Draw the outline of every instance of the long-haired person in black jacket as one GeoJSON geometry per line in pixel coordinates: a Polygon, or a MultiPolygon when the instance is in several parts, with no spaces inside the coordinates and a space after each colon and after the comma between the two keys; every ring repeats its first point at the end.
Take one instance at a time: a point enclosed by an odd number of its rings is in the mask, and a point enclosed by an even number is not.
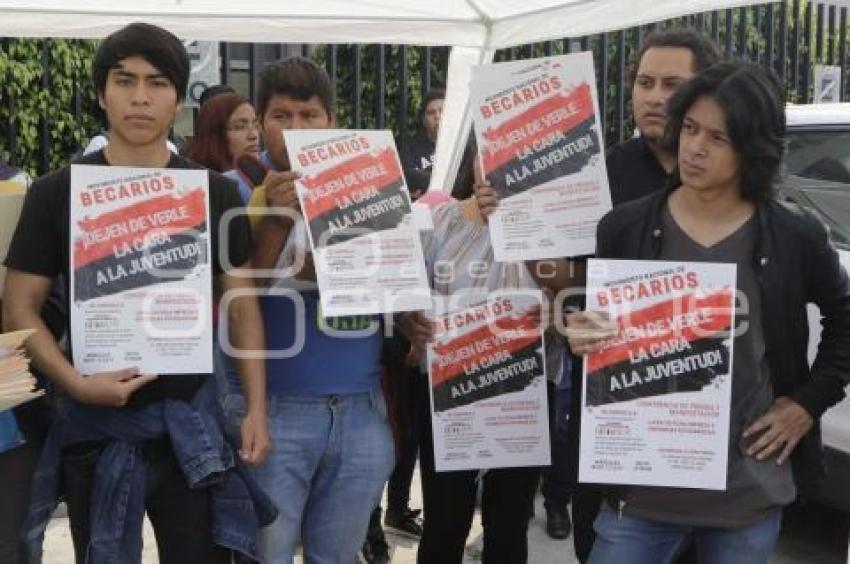
{"type": "MultiPolygon", "coordinates": [[[[815,486],[823,471],[818,421],[824,411],[841,400],[850,374],[850,282],[824,227],[812,214],[774,199],[784,151],[785,118],[779,84],[768,70],[742,63],[724,63],[703,71],[682,87],[669,102],[667,136],[679,160],[670,188],[615,208],[599,223],[597,235],[598,258],[724,262],[737,264],[737,290],[750,306],[735,318],[739,329],[744,321],[748,329],[737,331],[734,337],[731,416],[726,490],[630,487],[617,491],[603,507],[595,523],[597,536],[589,562],[651,564],[672,562],[688,537],[694,539],[701,564],[767,563],[776,544],[783,507],[815,486]],[[811,370],[807,362],[808,331],[806,305],[815,303],[822,313],[823,335],[811,370]]],[[[567,317],[571,348],[578,354],[586,354],[602,344],[582,329],[607,325],[581,311],[567,317]]]]}

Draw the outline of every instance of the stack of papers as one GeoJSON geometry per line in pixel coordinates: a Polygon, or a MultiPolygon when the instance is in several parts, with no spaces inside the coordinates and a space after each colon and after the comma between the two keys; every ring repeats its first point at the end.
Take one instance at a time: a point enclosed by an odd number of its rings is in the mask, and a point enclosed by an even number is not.
{"type": "Polygon", "coordinates": [[[6,410],[41,396],[45,391],[36,389],[36,381],[29,370],[30,360],[26,357],[22,348],[24,341],[35,332],[31,330],[25,330],[0,334],[0,411],[6,410]]]}

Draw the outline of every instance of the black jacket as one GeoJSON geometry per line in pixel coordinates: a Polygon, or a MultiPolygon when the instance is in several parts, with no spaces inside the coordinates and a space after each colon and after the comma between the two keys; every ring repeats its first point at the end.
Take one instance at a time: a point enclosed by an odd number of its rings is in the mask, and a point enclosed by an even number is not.
{"type": "Polygon", "coordinates": [[[606,165],[612,202],[614,207],[650,194],[656,192],[670,182],[670,175],[664,170],[657,157],[652,151],[644,137],[640,136],[628,140],[613,146],[606,152],[606,165]]]}
{"type": "MultiPolygon", "coordinates": [[[[850,282],[836,251],[829,241],[827,229],[810,213],[796,206],[769,200],[757,206],[759,229],[752,261],[760,284],[766,349],[775,397],[788,396],[807,410],[817,423],[797,446],[792,458],[795,479],[802,495],[810,494],[824,475],[819,420],[824,411],[843,399],[845,386],[850,380],[850,282]],[[810,370],[807,358],[809,332],[806,307],[808,303],[815,303],[821,310],[823,331],[816,358],[810,370]]],[[[617,207],[603,218],[597,228],[597,258],[654,260],[659,258],[663,242],[662,212],[671,190],[661,191],[617,207]]]]}

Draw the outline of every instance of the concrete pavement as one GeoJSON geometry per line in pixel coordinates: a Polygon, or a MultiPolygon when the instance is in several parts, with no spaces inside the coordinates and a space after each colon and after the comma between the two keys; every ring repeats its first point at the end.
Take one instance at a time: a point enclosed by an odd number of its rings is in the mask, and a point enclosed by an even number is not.
{"type": "MultiPolygon", "coordinates": [[[[564,541],[554,541],[545,534],[545,512],[542,505],[542,497],[537,495],[535,517],[529,528],[529,564],[575,564],[571,538],[564,541]]],[[[67,517],[55,517],[49,526],[46,535],[44,564],[73,564],[73,550],[67,517]]],[[[415,564],[417,542],[412,539],[392,534],[388,534],[393,564],[415,564]]],[[[464,564],[480,562],[481,556],[482,529],[479,512],[476,512],[465,555],[464,564]]],[[[153,532],[146,519],[144,533],[144,541],[143,564],[154,564],[158,562],[153,532]]],[[[417,470],[411,490],[411,507],[421,507],[421,490],[417,470]]],[[[303,564],[302,558],[296,558],[296,564],[303,564]]]]}

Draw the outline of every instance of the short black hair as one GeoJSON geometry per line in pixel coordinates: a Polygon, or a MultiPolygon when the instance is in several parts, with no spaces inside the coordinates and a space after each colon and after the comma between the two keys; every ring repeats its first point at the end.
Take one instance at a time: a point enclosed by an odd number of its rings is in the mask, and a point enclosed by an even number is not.
{"type": "Polygon", "coordinates": [[[652,32],[644,40],[639,49],[632,71],[632,80],[634,80],[644,54],[651,48],[681,48],[689,50],[693,57],[693,69],[695,73],[700,72],[720,61],[720,56],[714,42],[704,35],[687,28],[673,28],[665,30],[652,32]]]}
{"type": "Polygon", "coordinates": [[[267,64],[262,70],[259,79],[258,98],[257,102],[258,115],[263,119],[270,100],[275,95],[284,95],[299,101],[306,101],[314,96],[318,97],[329,117],[334,117],[334,98],[330,78],[325,69],[321,67],[311,60],[300,56],[295,56],[267,64]]]}
{"type": "MultiPolygon", "coordinates": [[[[705,96],[711,97],[724,110],[727,130],[733,148],[737,155],[741,166],[741,187],[743,197],[751,201],[759,201],[771,197],[781,169],[785,148],[785,118],[783,90],[780,82],[773,72],[757,65],[741,62],[726,62],[711,67],[683,84],[669,100],[667,110],[668,120],[665,133],[665,139],[668,149],[678,155],[680,134],[686,114],[696,101],[705,96]]],[[[679,173],[676,169],[674,185],[680,184],[679,173]]]]}
{"type": "Polygon", "coordinates": [[[212,98],[220,94],[231,93],[235,93],[235,89],[228,85],[219,84],[210,86],[203,90],[203,91],[199,97],[198,102],[199,106],[203,106],[208,101],[212,98]]]}
{"type": "Polygon", "coordinates": [[[446,96],[444,89],[429,89],[423,96],[421,105],[420,110],[420,118],[424,117],[427,107],[432,101],[437,100],[444,100],[446,96]]]}
{"type": "Polygon", "coordinates": [[[92,62],[92,79],[96,94],[100,96],[104,94],[109,71],[124,59],[135,56],[140,56],[162,73],[175,87],[179,102],[185,99],[191,67],[188,54],[182,42],[170,32],[160,27],[145,23],[136,22],[128,25],[111,34],[100,43],[92,62]]]}

